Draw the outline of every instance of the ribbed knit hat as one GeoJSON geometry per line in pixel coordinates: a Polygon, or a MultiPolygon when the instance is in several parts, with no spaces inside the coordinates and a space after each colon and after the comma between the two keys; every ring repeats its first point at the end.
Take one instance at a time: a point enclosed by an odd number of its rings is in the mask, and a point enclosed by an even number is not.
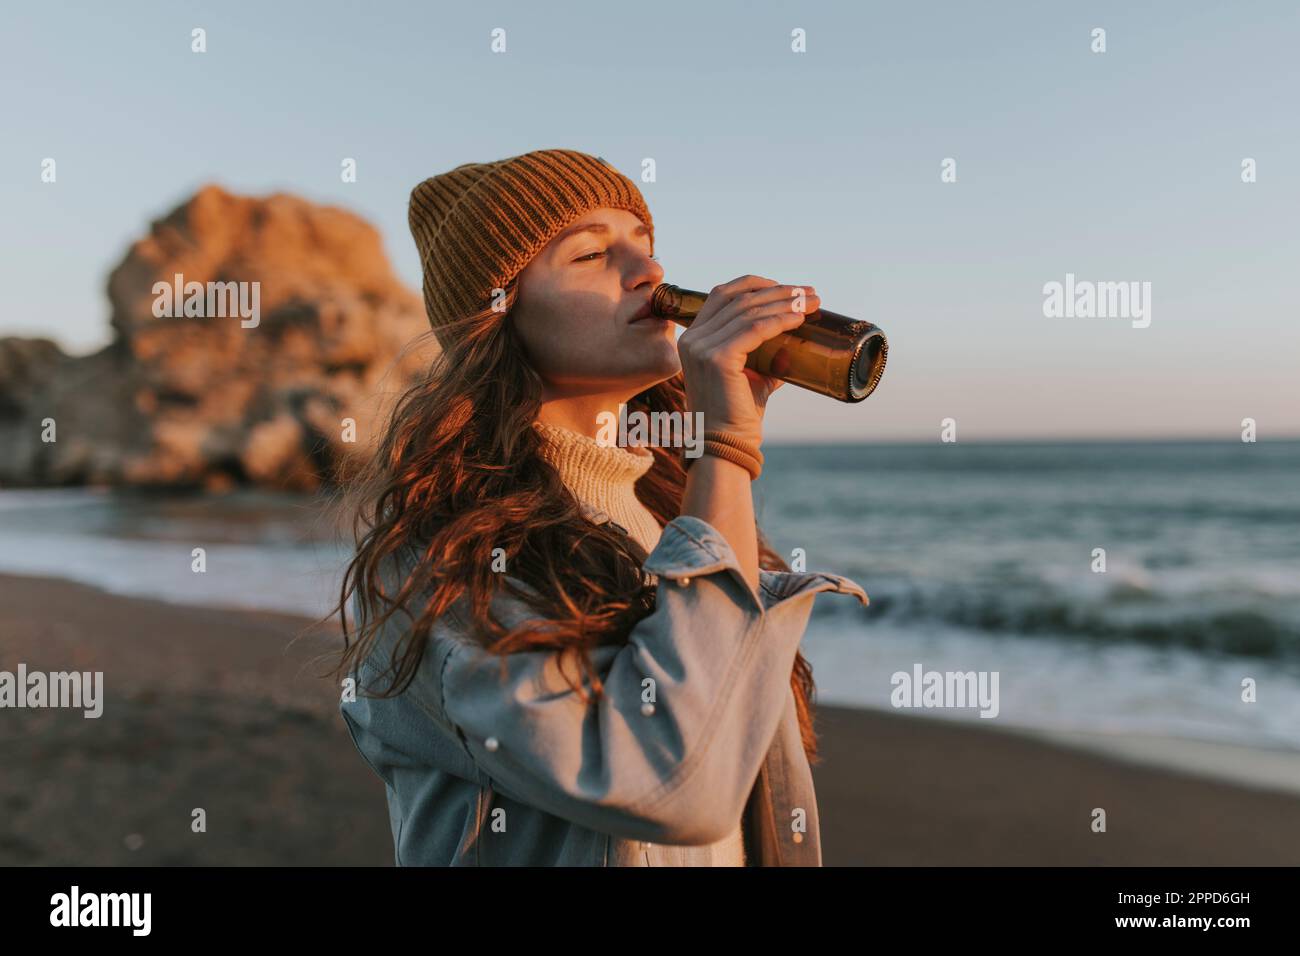
{"type": "Polygon", "coordinates": [[[653,255],[653,220],[637,185],[601,158],[568,149],[543,149],[488,163],[467,163],[419,183],[410,193],[409,224],[422,263],[424,300],[430,324],[444,347],[449,344],[449,326],[456,320],[491,306],[495,289],[506,287],[553,237],[592,209],[606,207],[631,211],[649,227],[653,255]]]}

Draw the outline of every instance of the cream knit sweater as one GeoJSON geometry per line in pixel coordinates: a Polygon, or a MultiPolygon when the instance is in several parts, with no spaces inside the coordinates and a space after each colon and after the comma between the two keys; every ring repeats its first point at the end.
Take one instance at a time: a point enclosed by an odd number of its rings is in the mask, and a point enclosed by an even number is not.
{"type": "MultiPolygon", "coordinates": [[[[621,526],[649,553],[658,542],[662,530],[655,517],[635,495],[634,483],[652,467],[654,459],[650,450],[601,445],[593,438],[569,429],[540,422],[533,422],[543,440],[542,455],[554,468],[589,518],[598,523],[610,520],[621,526]]],[[[658,851],[660,863],[693,866],[745,866],[742,829],[739,824],[729,837],[717,843],[705,846],[647,846],[658,851]]]]}

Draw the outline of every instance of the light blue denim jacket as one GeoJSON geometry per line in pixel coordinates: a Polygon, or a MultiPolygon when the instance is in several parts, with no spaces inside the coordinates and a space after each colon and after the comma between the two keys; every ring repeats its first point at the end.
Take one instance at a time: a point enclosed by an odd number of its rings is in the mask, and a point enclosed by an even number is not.
{"type": "MultiPolygon", "coordinates": [[[[511,653],[504,681],[499,659],[471,640],[458,606],[435,621],[428,646],[411,685],[395,698],[368,698],[365,689],[386,687],[392,676],[378,678],[406,619],[400,611],[382,629],[374,648],[356,671],[357,697],[340,705],[353,742],[386,787],[396,865],[558,865],[613,866],[673,865],[683,859],[681,847],[719,842],[744,818],[748,866],[820,866],[822,858],[817,807],[810,768],[804,754],[789,675],[817,593],[831,590],[869,601],[860,585],[837,574],[761,571],[760,595],[746,583],[732,547],[715,528],[693,515],[669,521],[642,567],[656,577],[657,608],[633,628],[626,645],[598,647],[591,654],[606,695],[582,702],[558,670],[555,650],[511,653]]],[[[511,596],[497,593],[492,609],[507,628],[535,612],[511,596]]],[[[397,594],[396,578],[386,577],[386,594],[397,594]]]]}

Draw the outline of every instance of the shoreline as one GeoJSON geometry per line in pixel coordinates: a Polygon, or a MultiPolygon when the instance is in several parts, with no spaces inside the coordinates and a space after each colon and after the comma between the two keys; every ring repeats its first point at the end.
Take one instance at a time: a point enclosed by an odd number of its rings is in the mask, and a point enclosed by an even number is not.
{"type": "Polygon", "coordinates": [[[1249,789],[1271,791],[1300,796],[1300,750],[1190,737],[1144,733],[1030,727],[1017,724],[986,724],[921,712],[903,713],[889,709],[830,702],[818,706],[868,714],[895,715],[918,721],[953,727],[971,727],[976,731],[1025,738],[1143,768],[1168,770],[1249,789]]]}
{"type": "MultiPolygon", "coordinates": [[[[313,628],[310,619],[277,612],[208,608],[116,594],[57,578],[0,574],[0,670],[104,671],[104,714],[88,720],[77,710],[0,708],[0,741],[9,757],[0,782],[0,865],[392,865],[392,844],[384,788],[356,752],[337,708],[337,692],[317,674],[320,655],[338,646],[337,623],[313,628]],[[193,809],[205,810],[207,831],[191,832],[193,809]]],[[[814,767],[826,865],[1295,865],[1300,862],[1300,796],[1288,774],[1300,761],[1262,760],[1254,747],[1129,739],[1107,749],[1084,735],[965,724],[954,720],[820,703],[817,710],[823,760],[814,767]],[[1254,785],[1214,778],[1229,760],[1253,764],[1254,785]],[[1090,815],[1099,807],[1107,812],[1107,833],[1093,833],[1090,815]],[[1148,758],[1157,743],[1167,751],[1160,766],[1148,758]]]]}

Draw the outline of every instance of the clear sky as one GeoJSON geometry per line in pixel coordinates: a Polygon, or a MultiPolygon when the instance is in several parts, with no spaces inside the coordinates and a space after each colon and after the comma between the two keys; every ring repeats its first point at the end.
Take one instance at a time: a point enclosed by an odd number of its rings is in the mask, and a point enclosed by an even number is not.
{"type": "Polygon", "coordinates": [[[417,290],[420,269],[406,223],[406,200],[415,182],[464,162],[490,160],[551,146],[599,154],[639,181],[643,158],[655,159],[657,181],[641,185],[656,221],[657,250],[670,282],[705,289],[746,272],[816,285],[827,308],[876,321],[890,337],[890,363],[877,394],[850,406],[789,386],[774,397],[767,424],[770,439],[935,440],[943,418],[956,418],[959,440],[1053,437],[1219,437],[1236,440],[1243,417],[1256,418],[1261,439],[1300,435],[1300,3],[1061,3],[659,2],[651,3],[167,2],[5,4],[0,15],[4,145],[0,150],[0,334],[50,335],[70,351],[87,352],[109,341],[106,277],[132,239],[207,181],[250,195],[282,190],[355,210],[380,228],[398,274],[417,290]],[[1127,317],[1045,317],[1043,286],[1070,273],[1079,280],[1151,282],[1150,326],[1136,329],[1127,317]],[[357,158],[358,182],[340,182],[342,158],[357,158]],[[190,52],[192,28],[206,28],[208,52],[190,52]],[[57,184],[40,182],[43,158],[57,160],[57,184]],[[492,29],[506,30],[506,53],[491,52],[492,29]],[[1255,159],[1257,182],[1242,183],[1242,159],[1255,159]],[[957,182],[940,182],[944,159],[955,159],[957,182]],[[792,30],[806,31],[806,53],[791,52],[792,30]],[[1096,27],[1106,29],[1106,52],[1092,52],[1096,27]]]}

